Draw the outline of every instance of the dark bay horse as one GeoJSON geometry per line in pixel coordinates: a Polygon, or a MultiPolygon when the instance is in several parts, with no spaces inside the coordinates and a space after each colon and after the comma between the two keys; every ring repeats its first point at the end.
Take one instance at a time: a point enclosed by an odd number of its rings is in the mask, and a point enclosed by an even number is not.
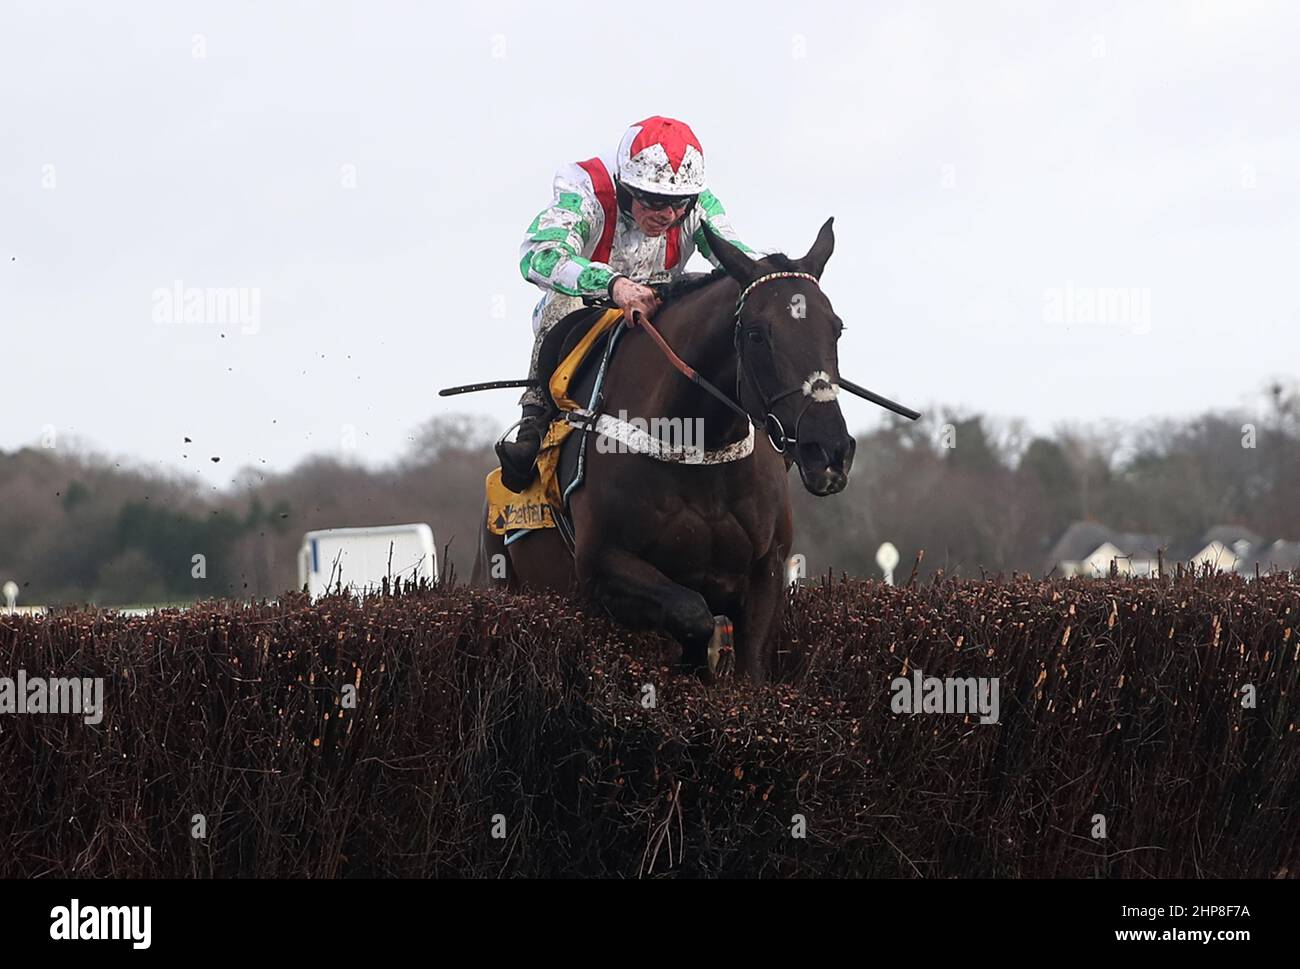
{"type": "Polygon", "coordinates": [[[639,453],[616,453],[589,445],[586,479],[570,500],[577,547],[572,555],[555,529],[542,530],[508,547],[484,527],[474,571],[475,583],[489,582],[489,562],[505,563],[509,587],[577,591],[628,626],[665,630],[683,644],[683,664],[708,678],[711,645],[716,647],[715,614],[732,619],[737,671],[759,682],[772,668],[776,627],[785,598],[785,563],[791,549],[792,523],[786,472],[795,463],[805,488],[819,497],[836,494],[847,484],[855,448],[838,404],[837,342],[843,325],[817,283],[835,244],[830,219],[801,260],[777,254],[755,261],[706,229],[708,241],[726,273],[664,302],[652,321],[674,351],[708,381],[740,405],[734,410],[679,374],[643,329],[625,333],[607,374],[602,413],[691,420],[704,431],[703,448],[719,457],[746,456],[709,464],[670,463],[639,453]]]}

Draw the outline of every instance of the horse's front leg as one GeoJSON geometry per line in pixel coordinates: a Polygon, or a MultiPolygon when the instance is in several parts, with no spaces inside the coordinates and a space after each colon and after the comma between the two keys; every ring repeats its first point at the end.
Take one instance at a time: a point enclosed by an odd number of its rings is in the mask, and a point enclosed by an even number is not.
{"type": "Polygon", "coordinates": [[[674,582],[648,562],[625,550],[610,545],[586,554],[579,553],[578,569],[579,577],[590,596],[605,606],[618,621],[633,627],[663,629],[683,645],[682,663],[690,670],[703,674],[708,670],[708,651],[715,627],[713,615],[704,597],[699,593],[674,582]]]}
{"type": "Polygon", "coordinates": [[[772,672],[776,634],[785,600],[785,558],[778,550],[759,561],[751,572],[744,604],[736,621],[734,645],[737,671],[755,682],[763,682],[772,672]]]}

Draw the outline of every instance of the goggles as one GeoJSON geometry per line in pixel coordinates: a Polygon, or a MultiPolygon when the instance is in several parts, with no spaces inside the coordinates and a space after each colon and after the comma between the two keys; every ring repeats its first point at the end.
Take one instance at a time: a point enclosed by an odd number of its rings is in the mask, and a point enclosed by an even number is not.
{"type": "Polygon", "coordinates": [[[697,195],[677,196],[660,195],[642,192],[629,188],[627,190],[631,198],[653,211],[662,211],[670,208],[676,210],[689,208],[696,201],[697,195]]]}

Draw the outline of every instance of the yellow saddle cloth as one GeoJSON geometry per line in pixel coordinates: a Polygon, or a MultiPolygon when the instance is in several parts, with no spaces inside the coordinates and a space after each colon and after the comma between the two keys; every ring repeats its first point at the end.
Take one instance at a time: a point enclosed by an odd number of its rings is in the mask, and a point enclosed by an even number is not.
{"type": "MultiPolygon", "coordinates": [[[[487,526],[492,533],[500,535],[513,531],[556,527],[555,517],[563,502],[558,474],[561,445],[575,428],[561,416],[553,421],[543,439],[536,464],[537,472],[530,487],[524,493],[513,493],[502,484],[500,467],[494,469],[486,476],[487,526]]],[[[569,388],[583,362],[605,334],[622,320],[622,310],[611,309],[600,316],[554,371],[549,383],[552,398],[563,413],[578,410],[582,406],[569,398],[569,388]]]]}

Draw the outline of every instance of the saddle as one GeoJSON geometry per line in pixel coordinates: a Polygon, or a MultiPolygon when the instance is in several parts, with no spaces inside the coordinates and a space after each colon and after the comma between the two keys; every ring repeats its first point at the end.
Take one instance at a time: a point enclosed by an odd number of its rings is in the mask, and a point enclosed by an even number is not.
{"type": "Polygon", "coordinates": [[[604,378],[621,334],[622,310],[585,307],[566,316],[548,332],[539,351],[538,369],[554,415],[539,450],[533,482],[523,493],[512,492],[502,484],[500,468],[494,468],[486,477],[487,526],[492,533],[505,536],[507,545],[540,529],[557,528],[568,546],[573,549],[573,529],[568,510],[569,497],[583,482],[588,433],[572,434],[584,422],[575,416],[580,411],[598,412],[604,378]]]}

